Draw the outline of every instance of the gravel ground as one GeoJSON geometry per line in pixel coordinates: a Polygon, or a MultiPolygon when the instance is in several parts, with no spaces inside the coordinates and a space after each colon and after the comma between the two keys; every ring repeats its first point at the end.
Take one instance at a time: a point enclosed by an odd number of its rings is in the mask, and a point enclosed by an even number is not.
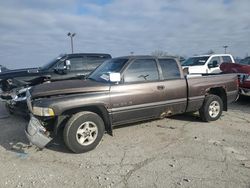
{"type": "Polygon", "coordinates": [[[243,187],[250,188],[250,98],[241,98],[239,101],[231,105],[228,112],[224,112],[222,118],[215,122],[205,123],[201,122],[196,114],[183,115],[165,119],[116,128],[114,131],[114,136],[105,135],[100,145],[93,151],[83,154],[73,154],[64,147],[61,135],[46,148],[41,151],[33,146],[29,146],[28,142],[24,134],[24,128],[28,122],[21,117],[17,116],[11,116],[0,120],[0,187],[198,187],[230,187],[234,188],[239,187],[243,187]]]}

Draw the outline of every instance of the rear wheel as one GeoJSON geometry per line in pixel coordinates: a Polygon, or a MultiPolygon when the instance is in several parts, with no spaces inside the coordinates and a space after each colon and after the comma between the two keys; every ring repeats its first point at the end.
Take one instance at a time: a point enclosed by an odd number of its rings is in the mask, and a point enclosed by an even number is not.
{"type": "Polygon", "coordinates": [[[211,121],[215,121],[215,120],[219,119],[222,113],[223,108],[223,104],[222,100],[219,96],[210,94],[212,95],[210,95],[206,96],[202,107],[200,108],[199,113],[202,120],[207,122],[211,121]]]}
{"type": "Polygon", "coordinates": [[[81,153],[89,151],[93,149],[98,145],[102,138],[104,133],[104,123],[101,117],[95,113],[86,111],[87,112],[81,112],[74,115],[70,118],[66,125],[64,129],[64,141],[67,147],[72,151],[76,153],[81,153]]]}

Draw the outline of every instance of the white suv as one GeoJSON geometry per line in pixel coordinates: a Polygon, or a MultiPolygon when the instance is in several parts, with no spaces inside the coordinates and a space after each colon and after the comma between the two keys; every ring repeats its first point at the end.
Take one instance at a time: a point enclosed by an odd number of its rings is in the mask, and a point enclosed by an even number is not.
{"type": "Polygon", "coordinates": [[[220,73],[221,71],[219,67],[221,63],[235,63],[233,56],[229,54],[213,54],[209,55],[206,55],[194,56],[187,59],[182,65],[183,69],[189,74],[203,74],[216,73],[220,73]]]}

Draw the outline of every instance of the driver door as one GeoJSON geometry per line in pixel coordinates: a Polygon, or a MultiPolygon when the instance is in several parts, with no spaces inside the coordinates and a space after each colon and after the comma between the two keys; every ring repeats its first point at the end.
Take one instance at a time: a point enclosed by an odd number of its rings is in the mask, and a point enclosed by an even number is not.
{"type": "Polygon", "coordinates": [[[159,83],[159,72],[157,64],[155,59],[137,59],[130,63],[124,72],[123,76],[123,83],[111,85],[110,93],[112,120],[114,125],[122,124],[127,123],[139,121],[154,118],[160,115],[162,107],[159,103],[164,89],[159,83]]]}

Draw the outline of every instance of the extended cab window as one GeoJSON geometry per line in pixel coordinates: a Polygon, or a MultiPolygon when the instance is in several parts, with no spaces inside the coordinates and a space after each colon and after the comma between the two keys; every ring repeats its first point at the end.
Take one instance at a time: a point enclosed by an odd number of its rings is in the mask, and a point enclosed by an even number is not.
{"type": "Polygon", "coordinates": [[[180,77],[180,71],[176,61],[173,59],[159,59],[159,61],[162,71],[163,78],[164,80],[175,79],[179,79],[180,77]]]}
{"type": "Polygon", "coordinates": [[[230,56],[222,56],[223,62],[224,63],[232,63],[232,60],[230,56]]]}
{"type": "Polygon", "coordinates": [[[152,59],[139,59],[132,62],[132,63],[125,72],[124,77],[124,82],[126,83],[137,82],[154,81],[159,79],[158,69],[156,63],[156,61],[152,59]]]}

